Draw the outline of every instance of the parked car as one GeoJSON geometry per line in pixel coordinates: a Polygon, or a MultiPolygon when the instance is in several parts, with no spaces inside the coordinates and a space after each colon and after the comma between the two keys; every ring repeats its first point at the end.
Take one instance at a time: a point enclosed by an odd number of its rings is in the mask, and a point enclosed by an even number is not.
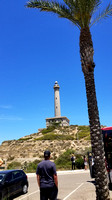
{"type": "Polygon", "coordinates": [[[5,200],[3,199],[7,200],[8,198],[21,192],[25,194],[26,192],[27,194],[28,188],[28,181],[27,176],[23,170],[7,170],[5,171],[0,171],[0,200],[5,200]]]}

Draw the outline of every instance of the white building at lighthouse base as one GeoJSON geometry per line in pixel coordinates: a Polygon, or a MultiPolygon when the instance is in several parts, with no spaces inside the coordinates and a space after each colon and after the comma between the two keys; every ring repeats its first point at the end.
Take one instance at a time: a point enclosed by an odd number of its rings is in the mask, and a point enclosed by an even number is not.
{"type": "Polygon", "coordinates": [[[69,126],[69,119],[68,118],[64,116],[62,116],[58,117],[46,118],[46,127],[52,126],[54,123],[60,124],[58,125],[62,126],[69,126]]]}

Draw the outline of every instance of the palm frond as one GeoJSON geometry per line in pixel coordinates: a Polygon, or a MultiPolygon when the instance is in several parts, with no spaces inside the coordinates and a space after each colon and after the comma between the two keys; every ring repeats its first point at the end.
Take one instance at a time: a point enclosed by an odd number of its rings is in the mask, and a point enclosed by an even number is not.
{"type": "Polygon", "coordinates": [[[66,5],[58,3],[59,2],[53,1],[37,0],[33,0],[32,2],[32,0],[28,2],[26,6],[28,8],[37,8],[41,10],[39,11],[46,11],[56,13],[59,17],[64,18],[70,19],[69,20],[73,22],[79,29],[80,27],[80,25],[78,20],[74,18],[74,17],[71,12],[71,9],[66,6],[66,5]]]}
{"type": "Polygon", "coordinates": [[[60,3],[55,0],[31,0],[27,3],[26,7],[31,8],[37,8],[41,10],[39,11],[46,11],[56,13],[59,17],[68,19],[69,20],[76,25],[79,29],[85,27],[90,27],[98,21],[103,18],[105,18],[109,16],[110,14],[112,17],[112,4],[110,4],[105,8],[107,9],[103,10],[92,22],[91,20],[94,15],[102,2],[101,0],[62,0],[65,2],[61,3],[60,3]]]}
{"type": "Polygon", "coordinates": [[[90,27],[99,21],[99,20],[104,19],[110,16],[112,16],[112,5],[110,2],[107,7],[100,13],[98,15],[91,23],[90,27]]]}
{"type": "Polygon", "coordinates": [[[76,19],[79,21],[81,27],[88,26],[89,26],[91,18],[92,14],[93,16],[94,9],[95,11],[97,7],[101,4],[101,0],[63,0],[67,6],[71,9],[72,14],[75,18],[76,19]]]}

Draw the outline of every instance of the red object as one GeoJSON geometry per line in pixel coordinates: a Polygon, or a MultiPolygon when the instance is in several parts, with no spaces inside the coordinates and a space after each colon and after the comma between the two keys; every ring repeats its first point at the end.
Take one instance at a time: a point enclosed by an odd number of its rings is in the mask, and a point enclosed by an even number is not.
{"type": "Polygon", "coordinates": [[[108,130],[112,130],[112,127],[104,127],[106,128],[102,128],[100,129],[105,131],[108,130]]]}

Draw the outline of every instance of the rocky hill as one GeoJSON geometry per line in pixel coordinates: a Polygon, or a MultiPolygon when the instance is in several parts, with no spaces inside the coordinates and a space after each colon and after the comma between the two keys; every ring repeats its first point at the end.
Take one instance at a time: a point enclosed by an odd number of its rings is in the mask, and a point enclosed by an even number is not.
{"type": "Polygon", "coordinates": [[[64,152],[68,149],[72,149],[76,151],[77,152],[81,152],[85,151],[86,148],[90,148],[91,147],[89,126],[84,126],[72,125],[68,127],[50,127],[46,129],[42,129],[37,132],[39,133],[36,133],[29,135],[23,137],[17,140],[4,141],[0,146],[0,156],[9,163],[13,161],[17,161],[23,163],[26,161],[33,161],[37,159],[43,158],[43,152],[47,149],[51,150],[52,156],[52,160],[56,159],[57,158],[64,152]]]}

